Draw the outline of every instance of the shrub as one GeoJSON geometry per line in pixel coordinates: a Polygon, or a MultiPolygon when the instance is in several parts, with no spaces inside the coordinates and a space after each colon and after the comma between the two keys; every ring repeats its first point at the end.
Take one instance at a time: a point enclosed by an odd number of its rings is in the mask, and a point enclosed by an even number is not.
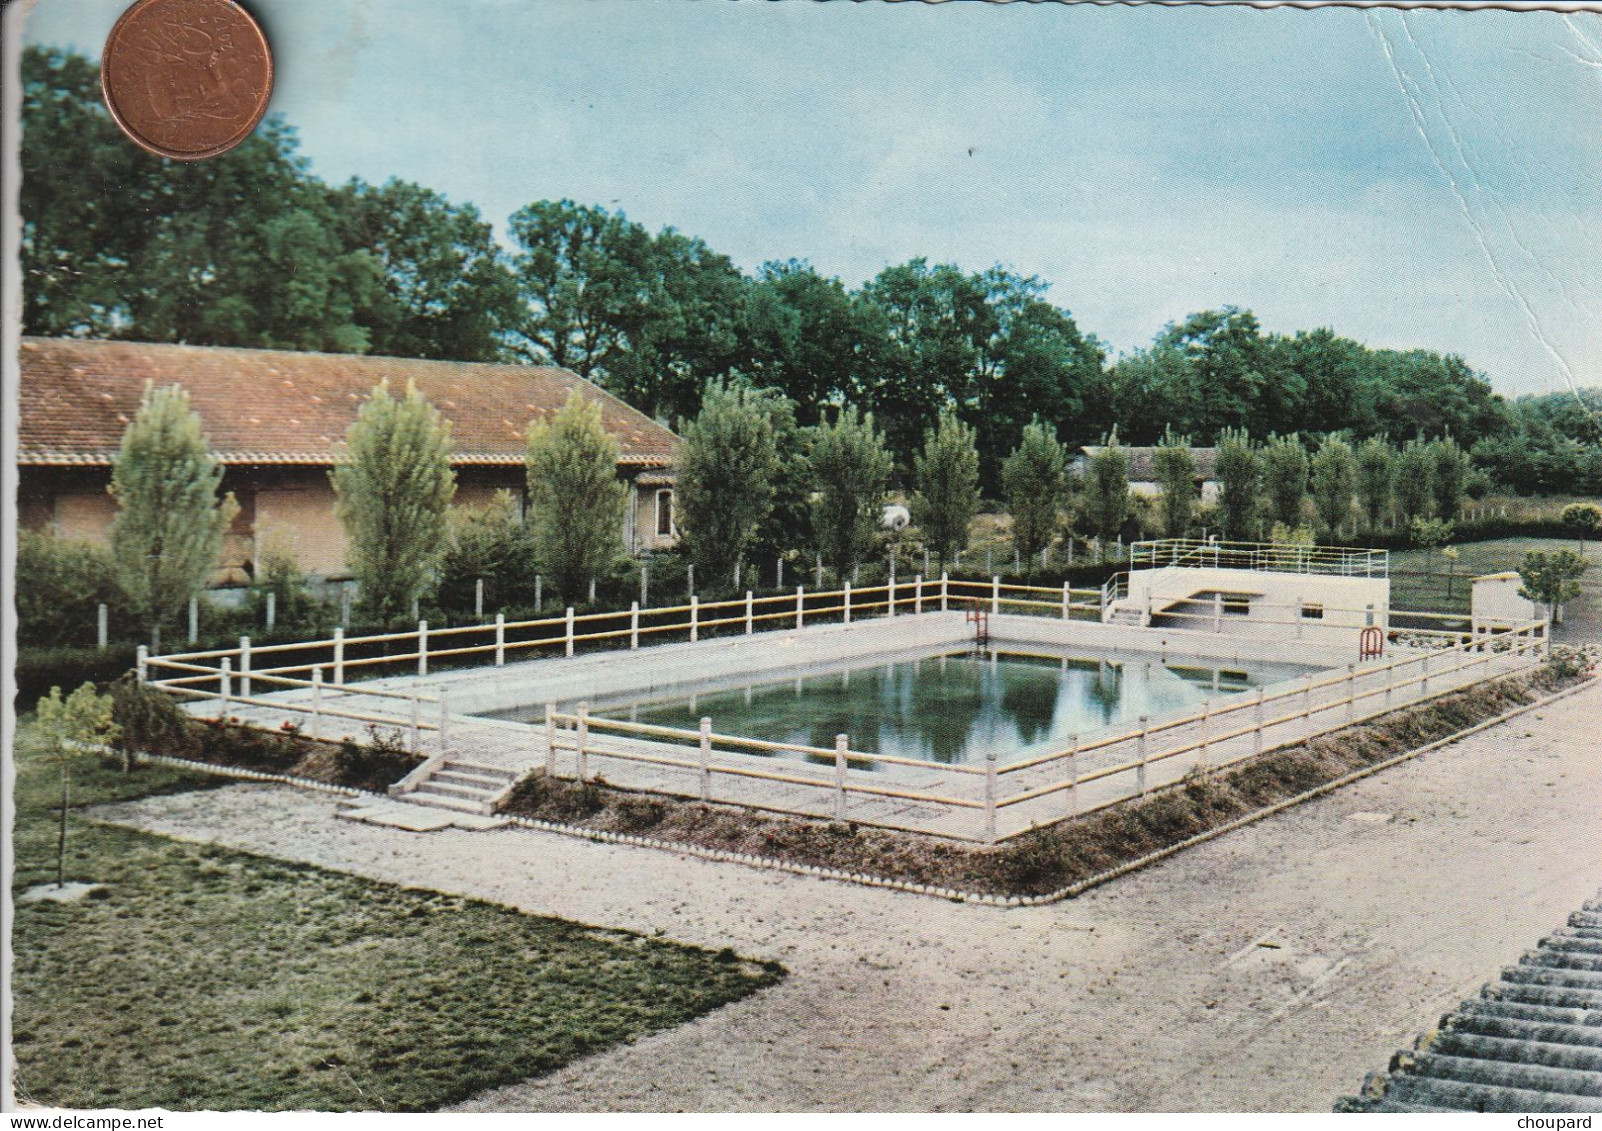
{"type": "Polygon", "coordinates": [[[135,664],[135,653],[132,647],[121,647],[102,651],[93,647],[20,648],[16,655],[15,670],[18,702],[28,704],[47,693],[52,686],[75,687],[86,681],[101,684],[111,683],[135,664]]]}
{"type": "Polygon", "coordinates": [[[266,773],[285,773],[303,759],[310,749],[310,743],[302,737],[297,726],[286,722],[281,732],[276,734],[251,725],[239,723],[237,719],[217,720],[206,719],[199,722],[199,739],[204,748],[202,755],[206,761],[266,773]]]}
{"type": "Polygon", "coordinates": [[[518,781],[502,804],[502,808],[540,819],[557,821],[580,820],[594,815],[605,807],[605,797],[595,783],[571,783],[550,777],[542,770],[536,770],[518,781]]]}
{"type": "Polygon", "coordinates": [[[647,798],[624,798],[617,803],[616,812],[617,826],[624,831],[635,832],[654,827],[660,824],[667,814],[667,804],[662,800],[647,798]]]}
{"type": "Polygon", "coordinates": [[[196,722],[182,711],[171,695],[140,683],[134,672],[126,672],[111,684],[114,720],[122,730],[117,747],[122,757],[123,770],[130,770],[137,751],[160,752],[171,756],[191,758],[197,755],[199,746],[196,722]]]}
{"type": "Polygon", "coordinates": [[[337,778],[341,783],[355,788],[381,792],[402,779],[424,760],[421,756],[411,753],[406,746],[400,731],[392,729],[382,730],[375,723],[368,726],[369,740],[364,744],[347,738],[339,744],[335,762],[337,778]]]}
{"type": "Polygon", "coordinates": [[[111,623],[126,627],[129,619],[128,604],[117,583],[110,553],[102,547],[88,542],[59,538],[51,534],[21,531],[17,541],[16,582],[17,641],[21,645],[40,643],[58,647],[88,645],[96,643],[97,605],[107,603],[111,623]]]}
{"type": "Polygon", "coordinates": [[[1582,541],[1589,537],[1593,538],[1602,533],[1602,507],[1592,503],[1576,502],[1564,507],[1560,514],[1560,521],[1563,527],[1582,541]]]}

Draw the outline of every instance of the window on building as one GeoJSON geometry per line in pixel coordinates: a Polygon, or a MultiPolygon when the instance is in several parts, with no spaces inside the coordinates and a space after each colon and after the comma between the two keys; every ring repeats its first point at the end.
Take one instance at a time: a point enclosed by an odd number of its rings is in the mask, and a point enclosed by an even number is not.
{"type": "Polygon", "coordinates": [[[660,537],[671,537],[674,531],[673,518],[673,492],[669,489],[663,489],[656,492],[656,534],[660,537]]]}
{"type": "Polygon", "coordinates": [[[1324,606],[1320,603],[1303,603],[1301,611],[1301,616],[1305,619],[1316,619],[1321,620],[1324,616],[1324,606]]]}

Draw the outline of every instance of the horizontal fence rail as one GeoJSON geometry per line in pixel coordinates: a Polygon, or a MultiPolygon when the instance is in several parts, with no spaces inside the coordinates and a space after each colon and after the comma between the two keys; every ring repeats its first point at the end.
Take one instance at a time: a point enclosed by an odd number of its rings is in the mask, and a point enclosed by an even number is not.
{"type": "Polygon", "coordinates": [[[1174,566],[1320,574],[1351,577],[1384,578],[1388,575],[1389,552],[1382,549],[1355,548],[1227,541],[1199,541],[1191,539],[1160,539],[1134,542],[1130,547],[1129,563],[1131,570],[1174,566]]]}

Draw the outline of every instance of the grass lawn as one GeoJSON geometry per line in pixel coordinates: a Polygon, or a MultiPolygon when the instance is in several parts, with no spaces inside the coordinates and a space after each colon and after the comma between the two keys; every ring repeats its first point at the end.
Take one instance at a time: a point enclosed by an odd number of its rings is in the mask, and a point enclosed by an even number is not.
{"type": "MultiPolygon", "coordinates": [[[[1468,611],[1471,577],[1516,569],[1528,550],[1579,549],[1579,543],[1572,539],[1513,538],[1458,544],[1459,558],[1455,567],[1455,579],[1450,578],[1448,563],[1437,549],[1430,572],[1426,575],[1426,556],[1422,550],[1391,551],[1392,604],[1400,607],[1468,611]]],[[[1595,639],[1602,635],[1602,543],[1591,539],[1585,543],[1585,556],[1592,565],[1582,580],[1582,595],[1565,608],[1565,622],[1559,631],[1565,636],[1595,639]]]]}
{"type": "MultiPolygon", "coordinates": [[[[73,1108],[300,1109],[426,1110],[485,1089],[551,1071],[575,1058],[675,1025],[778,981],[780,971],[701,949],[529,915],[496,905],[362,880],[334,872],[92,823],[74,815],[69,824],[67,879],[108,885],[79,903],[39,902],[17,906],[13,939],[13,1027],[18,1099],[73,1108]]],[[[54,880],[56,775],[24,726],[18,747],[14,891],[54,880]]],[[[159,767],[141,767],[129,778],[86,754],[74,763],[74,806],[207,786],[217,781],[159,767]]]]}

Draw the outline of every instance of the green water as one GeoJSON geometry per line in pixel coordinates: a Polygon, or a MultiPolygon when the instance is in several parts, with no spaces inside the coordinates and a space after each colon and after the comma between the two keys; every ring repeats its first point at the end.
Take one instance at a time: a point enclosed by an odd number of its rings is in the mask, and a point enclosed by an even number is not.
{"type": "MultiPolygon", "coordinates": [[[[1057,743],[1107,727],[1191,708],[1210,696],[1226,696],[1305,674],[1310,668],[1283,664],[1226,665],[1125,654],[1096,659],[975,650],[886,663],[844,665],[791,678],[645,698],[598,701],[590,706],[597,715],[694,730],[702,717],[711,717],[714,732],[832,749],[838,734],[847,734],[851,750],[944,763],[981,761],[992,748],[1004,761],[1036,744],[1057,743]]],[[[524,712],[505,712],[506,716],[534,718],[524,712]]]]}

